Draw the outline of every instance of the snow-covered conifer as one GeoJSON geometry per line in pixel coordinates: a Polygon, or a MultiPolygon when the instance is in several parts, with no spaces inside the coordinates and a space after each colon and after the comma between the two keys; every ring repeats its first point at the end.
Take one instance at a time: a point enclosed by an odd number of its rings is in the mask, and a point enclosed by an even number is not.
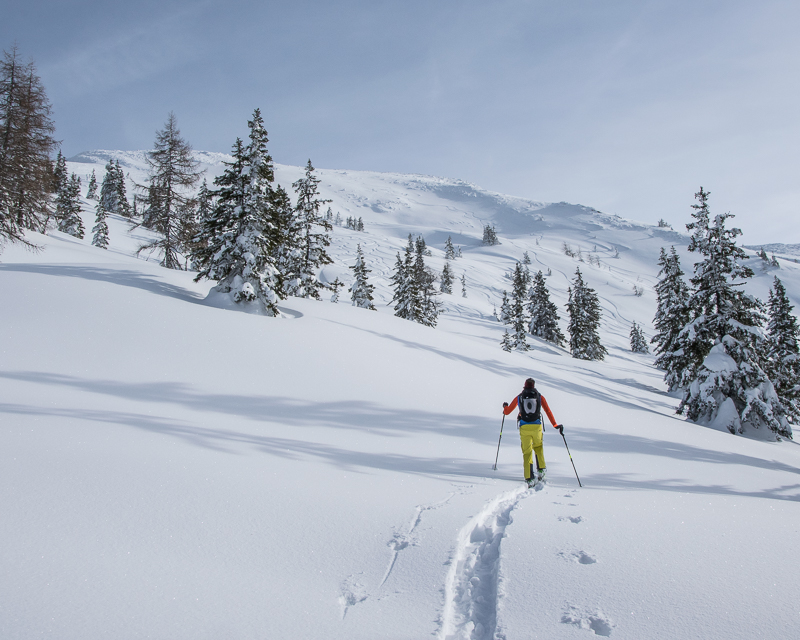
{"type": "Polygon", "coordinates": [[[95,208],[96,210],[96,216],[95,225],[92,230],[93,234],[92,245],[96,246],[103,249],[107,249],[109,241],[109,230],[107,222],[107,213],[103,207],[102,202],[98,202],[95,208]]]}
{"type": "Polygon", "coordinates": [[[392,280],[395,293],[392,302],[395,302],[395,315],[402,318],[411,320],[429,326],[435,326],[439,311],[439,304],[435,297],[436,293],[433,286],[434,277],[424,264],[425,243],[418,238],[416,243],[410,234],[403,260],[398,253],[395,271],[392,280]]]}
{"type": "Polygon", "coordinates": [[[461,282],[462,288],[462,296],[463,298],[467,298],[466,282],[465,272],[462,272],[461,282]]]}
{"type": "Polygon", "coordinates": [[[362,232],[365,230],[363,220],[360,216],[357,221],[356,230],[362,232]]]}
{"type": "Polygon", "coordinates": [[[514,348],[519,351],[528,351],[530,347],[527,342],[527,331],[528,319],[526,311],[526,306],[528,287],[528,279],[522,264],[516,263],[512,281],[512,289],[509,307],[510,323],[513,329],[513,333],[512,337],[514,348]]]}
{"type": "Polygon", "coordinates": [[[656,354],[655,366],[665,372],[664,379],[670,392],[679,389],[682,374],[688,363],[688,359],[679,345],[679,335],[691,318],[689,306],[689,290],[684,280],[678,254],[673,246],[669,253],[662,247],[658,264],[661,268],[659,274],[660,279],[655,288],[657,295],[657,307],[654,323],[656,332],[650,342],[655,345],[654,350],[656,354]]]}
{"type": "Polygon", "coordinates": [[[785,288],[779,278],[775,277],[769,294],[768,307],[767,342],[768,352],[766,360],[767,373],[774,386],[776,392],[793,423],[797,423],[800,418],[800,349],[798,345],[798,335],[800,331],[797,318],[791,313],[793,307],[789,301],[785,288]]]}
{"type": "Polygon", "coordinates": [[[630,341],[631,351],[635,353],[647,354],[649,351],[646,338],[640,326],[634,321],[630,333],[630,341]]]}
{"type": "Polygon", "coordinates": [[[340,281],[338,277],[329,285],[332,293],[330,301],[333,303],[338,303],[340,290],[344,285],[344,283],[340,281]]]}
{"type": "Polygon", "coordinates": [[[504,332],[501,342],[501,346],[503,350],[507,352],[511,352],[514,348],[513,344],[513,340],[511,335],[506,328],[504,332]]]}
{"type": "Polygon", "coordinates": [[[355,265],[349,268],[353,269],[354,281],[349,290],[351,294],[352,305],[361,308],[372,310],[376,310],[373,301],[373,295],[374,287],[368,281],[368,274],[372,271],[366,267],[362,249],[358,243],[357,248],[355,265]]]}
{"type": "Polygon", "coordinates": [[[440,292],[447,294],[452,294],[453,278],[453,274],[450,265],[449,261],[446,260],[442,272],[441,277],[440,292]]]}
{"type": "Polygon", "coordinates": [[[501,304],[500,309],[499,320],[504,324],[511,324],[511,311],[510,304],[508,296],[508,292],[504,290],[501,304]]]}
{"type": "Polygon", "coordinates": [[[63,192],[59,194],[57,207],[58,225],[58,230],[80,239],[84,238],[85,230],[81,216],[82,210],[80,198],[80,192],[81,182],[79,177],[74,172],[63,188],[63,192]]]}
{"type": "Polygon", "coordinates": [[[320,298],[320,290],[325,286],[318,280],[318,271],[323,265],[333,263],[326,250],[330,243],[328,233],[332,228],[329,222],[320,213],[321,205],[331,201],[320,198],[318,187],[320,181],[314,174],[315,169],[308,159],[304,177],[298,180],[292,185],[297,195],[296,215],[300,233],[298,240],[299,257],[297,285],[287,292],[300,297],[320,298]]]}
{"type": "Polygon", "coordinates": [[[278,315],[277,302],[285,296],[280,274],[275,264],[275,246],[280,239],[272,204],[273,192],[271,185],[274,180],[272,161],[266,147],[268,140],[259,109],[255,109],[252,121],[248,122],[250,141],[246,148],[238,138],[232,150],[233,162],[226,163],[226,169],[214,182],[219,188],[216,193],[216,203],[201,232],[207,242],[198,242],[201,246],[195,259],[200,271],[195,279],[206,278],[216,280],[219,284],[214,288],[221,293],[229,293],[234,302],[259,301],[264,311],[271,315],[278,315]]]}
{"type": "Polygon", "coordinates": [[[607,352],[600,342],[598,330],[601,316],[599,300],[595,291],[584,283],[579,267],[572,285],[568,290],[568,300],[567,307],[569,315],[568,331],[570,335],[569,343],[572,356],[579,359],[588,360],[603,360],[607,352]]]}
{"type": "Polygon", "coordinates": [[[734,241],[741,231],[735,228],[727,229],[725,223],[732,214],[720,214],[711,221],[708,205],[708,193],[701,189],[695,196],[699,203],[694,205],[693,222],[686,225],[692,235],[689,250],[701,254],[702,258],[695,266],[692,282],[694,289],[689,302],[694,319],[686,325],[679,338],[679,345],[691,357],[682,381],[685,392],[678,411],[694,422],[712,423],[736,433],[743,433],[746,426],[767,426],[779,435],[789,435],[791,431],[786,418],[786,412],[761,365],[760,351],[764,350],[762,303],[735,287],[754,274],[752,270],[739,262],[748,256],[734,241]]]}
{"type": "Polygon", "coordinates": [[[445,243],[445,260],[455,260],[456,256],[455,250],[450,236],[449,235],[445,243]]]}
{"type": "Polygon", "coordinates": [[[94,169],[93,169],[89,179],[86,197],[86,199],[94,200],[98,200],[98,195],[97,191],[98,187],[96,175],[94,169]]]}
{"type": "Polygon", "coordinates": [[[125,178],[118,161],[109,160],[105,167],[105,173],[100,190],[100,199],[106,212],[110,214],[114,214],[129,217],[131,212],[128,204],[126,195],[125,178]]]}
{"type": "Polygon", "coordinates": [[[486,245],[492,246],[500,244],[494,225],[486,224],[483,230],[483,244],[486,245]]]}
{"type": "Polygon", "coordinates": [[[559,319],[558,308],[550,299],[548,289],[541,269],[533,278],[533,284],[531,288],[528,306],[528,312],[530,317],[529,332],[535,336],[562,347],[566,339],[558,325],[559,319]]]}

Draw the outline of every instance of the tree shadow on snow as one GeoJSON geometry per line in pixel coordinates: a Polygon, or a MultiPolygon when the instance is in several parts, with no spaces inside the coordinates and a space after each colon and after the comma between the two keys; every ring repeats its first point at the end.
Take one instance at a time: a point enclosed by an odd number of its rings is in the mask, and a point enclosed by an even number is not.
{"type": "Polygon", "coordinates": [[[147,276],[137,271],[122,269],[111,269],[94,266],[19,264],[0,264],[0,271],[12,271],[54,276],[69,277],[104,282],[141,289],[152,293],[195,303],[202,303],[204,296],[190,291],[179,286],[172,285],[154,277],[147,276]]]}

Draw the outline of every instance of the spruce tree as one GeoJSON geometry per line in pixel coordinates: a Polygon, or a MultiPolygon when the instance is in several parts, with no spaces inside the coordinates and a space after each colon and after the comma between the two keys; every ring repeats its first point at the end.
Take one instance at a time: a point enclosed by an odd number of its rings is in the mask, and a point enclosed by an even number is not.
{"type": "Polygon", "coordinates": [[[445,245],[445,260],[455,260],[456,256],[455,250],[450,236],[448,236],[445,245]]]}
{"type": "Polygon", "coordinates": [[[462,299],[467,297],[467,276],[466,272],[462,272],[461,277],[461,295],[462,299]]]}
{"type": "Polygon", "coordinates": [[[100,201],[108,214],[114,214],[126,217],[130,217],[131,212],[127,200],[124,175],[118,161],[109,160],[105,167],[105,173],[100,190],[100,201]]]}
{"type": "Polygon", "coordinates": [[[107,223],[107,213],[103,207],[102,202],[98,202],[95,208],[96,212],[96,216],[95,225],[92,230],[93,234],[92,245],[96,246],[103,249],[107,249],[109,241],[109,231],[107,223]]]}
{"type": "Polygon", "coordinates": [[[229,294],[235,303],[257,301],[268,315],[278,315],[278,302],[284,295],[280,274],[275,264],[276,243],[280,240],[272,201],[273,193],[271,185],[274,180],[272,161],[266,146],[268,139],[259,110],[255,109],[252,121],[248,122],[250,142],[246,147],[239,138],[233,145],[233,162],[226,163],[226,169],[214,182],[218,187],[215,206],[204,225],[196,244],[202,247],[195,258],[200,271],[194,280],[205,278],[217,280],[216,291],[229,294]]]}
{"type": "Polygon", "coordinates": [[[656,354],[655,366],[665,372],[664,379],[670,392],[680,389],[682,375],[689,361],[683,350],[679,345],[679,337],[683,329],[691,319],[689,304],[689,290],[684,280],[678,254],[673,245],[669,254],[662,248],[658,264],[661,268],[658,275],[660,279],[655,288],[657,295],[657,309],[654,321],[656,332],[650,342],[656,345],[654,350],[656,354]]]}
{"type": "Polygon", "coordinates": [[[63,192],[59,193],[57,209],[58,223],[58,230],[80,239],[84,238],[85,230],[81,216],[82,210],[80,198],[80,179],[74,172],[63,187],[63,192]]]}
{"type": "Polygon", "coordinates": [[[422,236],[419,236],[415,244],[415,254],[413,276],[416,280],[421,302],[421,313],[417,321],[424,325],[432,327],[436,325],[440,309],[440,305],[436,297],[437,293],[435,289],[435,274],[425,265],[424,257],[431,254],[422,236]]]}
{"type": "Polygon", "coordinates": [[[631,351],[635,353],[648,354],[649,350],[645,336],[640,326],[634,321],[630,332],[630,341],[631,351]]]}
{"type": "Polygon", "coordinates": [[[497,245],[501,244],[497,236],[494,226],[489,224],[485,224],[483,231],[483,244],[491,246],[497,245]]]}
{"type": "Polygon", "coordinates": [[[391,281],[394,291],[392,302],[395,303],[395,316],[405,319],[417,321],[421,315],[422,309],[421,299],[416,278],[414,276],[413,244],[410,234],[403,259],[398,252],[394,271],[391,281]]]}
{"type": "Polygon", "coordinates": [[[530,317],[529,332],[535,336],[562,347],[566,339],[558,325],[559,319],[558,308],[550,299],[548,290],[544,276],[540,269],[533,278],[528,307],[528,312],[530,317]]]}
{"type": "Polygon", "coordinates": [[[526,329],[528,324],[528,320],[525,305],[527,299],[528,285],[528,279],[522,264],[518,262],[515,266],[512,282],[513,283],[509,308],[510,323],[513,329],[512,339],[514,348],[519,351],[528,351],[530,347],[527,342],[527,335],[526,329]]]}
{"type": "Polygon", "coordinates": [[[784,287],[779,278],[775,277],[769,294],[768,307],[767,342],[767,352],[766,365],[767,373],[774,386],[775,390],[791,421],[796,424],[800,416],[800,349],[798,345],[798,334],[800,330],[797,319],[791,312],[793,307],[790,303],[784,287]]]}
{"type": "Polygon", "coordinates": [[[572,356],[579,359],[588,360],[603,360],[607,352],[600,342],[598,331],[601,314],[599,300],[596,292],[584,283],[579,267],[571,287],[569,287],[567,308],[569,316],[568,331],[570,335],[569,343],[572,356]]]}
{"type": "Polygon", "coordinates": [[[452,294],[453,279],[453,275],[452,270],[450,267],[450,263],[446,260],[442,271],[441,278],[440,291],[445,294],[452,294]]]}
{"type": "Polygon", "coordinates": [[[34,246],[24,238],[25,230],[46,231],[45,227],[53,209],[51,200],[54,189],[52,153],[58,145],[53,136],[55,129],[51,116],[51,107],[33,61],[22,64],[16,45],[4,52],[0,67],[0,241],[18,242],[28,246],[34,246]]]}
{"type": "Polygon", "coordinates": [[[365,265],[363,252],[359,243],[357,246],[356,261],[355,265],[350,267],[354,272],[354,281],[349,290],[351,294],[352,305],[361,308],[372,310],[376,310],[373,301],[373,295],[374,287],[368,283],[367,275],[371,272],[365,265]]]}
{"type": "Polygon", "coordinates": [[[741,231],[735,228],[727,229],[725,222],[732,214],[720,214],[711,221],[707,193],[702,188],[695,196],[699,204],[694,205],[693,222],[686,225],[692,235],[689,250],[700,254],[702,258],[695,266],[692,282],[694,289],[689,302],[694,318],[679,335],[679,344],[690,357],[683,379],[684,395],[677,413],[685,413],[691,421],[713,423],[734,433],[743,433],[747,425],[757,428],[765,424],[777,434],[788,436],[791,431],[786,418],[786,412],[761,365],[759,353],[764,350],[762,303],[739,289],[745,280],[753,275],[752,270],[739,262],[748,256],[734,241],[741,231]]]}
{"type": "Polygon", "coordinates": [[[119,215],[130,218],[132,213],[131,208],[128,202],[126,190],[126,181],[125,176],[118,159],[113,162],[113,187],[115,191],[116,211],[119,215]]]}
{"type": "Polygon", "coordinates": [[[501,346],[503,350],[507,352],[511,352],[514,347],[514,343],[511,335],[506,328],[504,332],[501,342],[501,346]]]}
{"type": "Polygon", "coordinates": [[[320,290],[325,286],[318,280],[317,273],[322,266],[333,262],[325,249],[331,244],[328,234],[332,227],[320,212],[321,205],[331,201],[319,198],[318,186],[320,181],[314,174],[315,170],[310,159],[306,166],[304,177],[292,184],[297,196],[296,214],[300,233],[298,238],[299,260],[297,277],[298,283],[290,293],[299,297],[308,297],[320,299],[320,290]]]}
{"type": "Polygon", "coordinates": [[[499,319],[501,323],[508,325],[512,323],[511,309],[507,291],[504,290],[501,303],[499,319]]]}
{"type": "Polygon", "coordinates": [[[98,188],[95,170],[93,169],[89,179],[86,197],[86,199],[91,200],[98,200],[98,195],[97,190],[98,188]]]}
{"type": "Polygon", "coordinates": [[[193,190],[200,177],[199,163],[193,158],[191,146],[181,137],[174,114],[170,112],[164,128],[156,133],[154,149],[145,154],[149,170],[147,192],[148,196],[147,205],[143,215],[147,227],[157,232],[159,237],[140,247],[139,251],[158,249],[163,253],[161,265],[171,269],[182,269],[179,253],[186,250],[194,232],[195,201],[193,195],[193,190]]]}

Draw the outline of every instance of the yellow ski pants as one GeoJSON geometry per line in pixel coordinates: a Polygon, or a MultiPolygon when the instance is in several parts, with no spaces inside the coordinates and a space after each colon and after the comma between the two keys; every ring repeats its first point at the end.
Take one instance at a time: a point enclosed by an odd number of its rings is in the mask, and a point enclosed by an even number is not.
{"type": "Polygon", "coordinates": [[[526,480],[531,478],[535,470],[545,468],[546,467],[543,451],[543,428],[541,423],[535,423],[531,424],[521,424],[520,429],[521,447],[523,456],[524,474],[526,480]],[[532,467],[535,461],[536,467],[532,467]]]}

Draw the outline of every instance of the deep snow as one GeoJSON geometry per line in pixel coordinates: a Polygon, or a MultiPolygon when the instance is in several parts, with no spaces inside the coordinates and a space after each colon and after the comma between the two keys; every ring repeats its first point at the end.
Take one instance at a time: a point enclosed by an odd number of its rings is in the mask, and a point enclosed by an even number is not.
{"type": "MultiPolygon", "coordinates": [[[[799,578],[792,557],[800,523],[800,450],[795,442],[773,442],[762,433],[739,437],[682,421],[649,356],[628,351],[629,322],[636,320],[650,334],[658,247],[678,242],[685,272],[692,268],[684,236],[572,205],[531,203],[444,178],[320,170],[324,192],[341,216],[364,217],[366,232],[334,229],[333,257],[322,277],[348,280],[357,242],[364,248],[379,312],[352,308],[344,291],[339,304],[288,298],[276,320],[215,307],[206,297],[211,284],[132,256],[145,231],[127,232],[124,220],[110,219],[112,250],[104,251],[57,232],[32,238],[45,248],[37,254],[8,246],[0,257],[3,339],[0,447],[0,638],[442,638],[715,638],[788,638],[800,635],[799,578]],[[507,272],[527,249],[536,268],[553,270],[547,284],[561,309],[576,265],[600,295],[604,315],[601,336],[611,355],[601,364],[573,360],[566,351],[534,340],[530,354],[506,354],[498,347],[503,328],[491,317],[507,272]],[[454,272],[466,273],[468,297],[444,296],[445,312],[434,330],[392,317],[388,276],[409,231],[424,234],[439,270],[446,236],[464,248],[454,272]],[[512,420],[505,421],[497,472],[493,471],[503,401],[511,401],[526,376],[534,377],[564,429],[584,488],[579,488],[560,436],[548,427],[545,439],[549,483],[537,491],[522,488],[519,444],[512,420]],[[493,221],[503,245],[480,247],[482,225],[493,221]],[[563,255],[563,242],[599,258],[600,266],[563,255]]],[[[761,272],[749,288],[763,298],[777,272],[797,305],[800,285],[795,264],[761,272]]],[[[118,155],[133,178],[142,182],[141,152],[118,155]]],[[[288,187],[303,169],[278,165],[278,180],[288,187]]],[[[100,164],[70,162],[70,170],[102,175],[103,155],[100,164]]],[[[219,157],[207,157],[209,173],[219,172],[219,157]]]]}

